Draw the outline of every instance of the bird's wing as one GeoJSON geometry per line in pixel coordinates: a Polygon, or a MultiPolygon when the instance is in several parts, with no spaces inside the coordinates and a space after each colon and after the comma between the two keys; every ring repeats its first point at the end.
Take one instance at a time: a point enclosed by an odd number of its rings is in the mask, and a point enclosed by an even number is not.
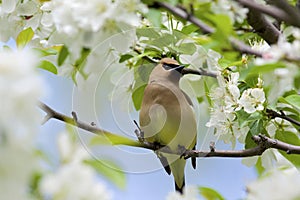
{"type": "Polygon", "coordinates": [[[193,103],[189,96],[182,90],[181,90],[185,97],[190,106],[194,107],[193,106],[193,103]]]}
{"type": "MultiPolygon", "coordinates": [[[[181,90],[190,106],[194,107],[193,106],[193,103],[189,96],[182,90],[181,90]]],[[[191,160],[192,165],[195,170],[196,168],[196,158],[194,157],[192,157],[191,160]]],[[[196,150],[196,142],[195,145],[193,148],[193,150],[196,150]]],[[[197,143],[197,136],[195,139],[197,143]]]]}

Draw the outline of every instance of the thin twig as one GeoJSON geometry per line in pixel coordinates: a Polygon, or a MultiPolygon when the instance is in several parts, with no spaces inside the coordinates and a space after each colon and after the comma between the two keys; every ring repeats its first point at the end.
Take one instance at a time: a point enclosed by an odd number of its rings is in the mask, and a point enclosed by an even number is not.
{"type": "Polygon", "coordinates": [[[234,48],[241,52],[242,53],[244,53],[254,55],[260,57],[264,56],[262,55],[264,54],[260,52],[251,48],[250,46],[246,45],[241,41],[236,39],[237,38],[230,37],[229,39],[234,48]]]}
{"type": "Polygon", "coordinates": [[[300,122],[290,117],[286,116],[284,112],[282,110],[281,113],[279,113],[273,110],[269,109],[266,110],[268,115],[273,119],[277,117],[278,118],[280,118],[288,121],[298,126],[300,126],[300,122]]]}
{"type": "MultiPolygon", "coordinates": [[[[268,148],[273,148],[285,151],[290,154],[300,154],[300,146],[293,145],[280,141],[272,139],[262,135],[253,136],[253,140],[257,143],[257,146],[249,149],[241,150],[216,150],[213,144],[210,151],[187,150],[184,155],[185,159],[192,157],[237,157],[250,157],[260,155],[268,148]]],[[[53,118],[75,126],[87,131],[88,131],[97,135],[106,135],[115,136],[119,137],[119,135],[111,133],[102,129],[97,128],[86,123],[80,121],[77,119],[79,118],[72,116],[78,120],[76,121],[72,118],[58,112],[54,110],[45,104],[40,101],[39,106],[42,110],[46,112],[47,116],[49,119],[53,118]]],[[[123,145],[127,145],[131,146],[140,147],[156,151],[167,153],[174,154],[182,156],[182,152],[180,151],[174,152],[167,146],[152,143],[135,141],[128,138],[125,138],[131,142],[125,143],[117,143],[123,145]]]]}

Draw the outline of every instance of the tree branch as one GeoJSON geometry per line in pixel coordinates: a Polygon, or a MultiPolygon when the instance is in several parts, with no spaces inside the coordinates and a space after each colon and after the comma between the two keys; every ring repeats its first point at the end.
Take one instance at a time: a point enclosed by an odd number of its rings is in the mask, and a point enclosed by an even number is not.
{"type": "MultiPolygon", "coordinates": [[[[154,5],[156,7],[160,7],[165,9],[176,16],[177,16],[188,21],[192,23],[198,27],[205,33],[213,33],[215,30],[204,23],[193,15],[188,13],[184,10],[180,8],[171,6],[167,3],[158,1],[156,1],[154,5]]],[[[247,53],[253,55],[255,55],[261,57],[263,56],[262,53],[252,49],[251,47],[238,40],[234,38],[229,38],[229,40],[234,48],[242,53],[247,53]]]]}
{"type": "Polygon", "coordinates": [[[237,0],[240,4],[251,9],[253,9],[260,12],[268,15],[280,21],[284,21],[289,24],[299,27],[300,27],[300,15],[295,8],[289,5],[286,1],[278,0],[274,1],[278,7],[272,6],[267,6],[260,4],[259,4],[252,0],[237,0]]]}
{"type": "Polygon", "coordinates": [[[281,33],[276,27],[276,26],[266,19],[264,15],[260,12],[255,9],[251,8],[249,8],[249,11],[247,15],[247,20],[248,22],[259,36],[260,36],[269,44],[273,44],[277,43],[278,39],[281,34],[281,33]]]}
{"type": "Polygon", "coordinates": [[[274,139],[272,139],[263,135],[259,134],[252,137],[252,138],[258,146],[251,148],[243,150],[226,150],[228,151],[220,150],[214,150],[209,152],[203,151],[194,150],[188,151],[187,152],[185,156],[186,159],[192,157],[233,157],[231,158],[249,157],[262,155],[262,153],[266,150],[270,148],[272,148],[285,151],[288,154],[300,154],[300,146],[293,145],[274,139]]]}
{"type": "Polygon", "coordinates": [[[266,110],[266,111],[269,117],[271,117],[273,119],[277,117],[288,121],[298,126],[300,126],[300,122],[290,117],[286,116],[284,112],[282,111],[279,113],[273,110],[269,109],[266,110]]]}
{"type": "Polygon", "coordinates": [[[118,142],[116,143],[112,142],[112,144],[117,145],[125,145],[144,148],[156,151],[184,156],[185,160],[191,157],[233,157],[237,158],[242,157],[249,157],[261,155],[263,152],[269,148],[273,148],[285,151],[289,154],[300,154],[300,146],[292,145],[284,142],[269,138],[263,135],[256,135],[252,138],[258,146],[249,149],[241,150],[216,150],[213,144],[210,147],[210,151],[188,150],[184,152],[179,150],[176,152],[169,150],[168,146],[164,146],[159,144],[149,143],[140,138],[143,134],[141,129],[136,130],[136,134],[138,137],[139,141],[137,141],[115,134],[109,132],[83,122],[79,121],[75,112],[72,112],[73,118],[69,117],[54,110],[45,104],[40,101],[39,106],[42,110],[46,112],[45,122],[52,118],[56,119],[75,126],[82,129],[101,136],[109,136],[109,138],[115,137],[116,138],[123,138],[122,143],[118,142]]]}
{"type": "Polygon", "coordinates": [[[254,55],[260,57],[264,56],[263,55],[262,53],[253,49],[249,46],[245,44],[241,41],[236,39],[236,38],[231,37],[230,39],[229,39],[233,47],[242,53],[244,53],[254,55]]]}

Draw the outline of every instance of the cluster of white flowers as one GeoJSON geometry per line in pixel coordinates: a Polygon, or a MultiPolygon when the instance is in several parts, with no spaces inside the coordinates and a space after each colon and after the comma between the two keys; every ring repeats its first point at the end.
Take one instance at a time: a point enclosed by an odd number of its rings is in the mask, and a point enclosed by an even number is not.
{"type": "Polygon", "coordinates": [[[256,64],[261,65],[261,64],[270,63],[276,62],[283,58],[285,58],[289,60],[299,60],[300,58],[300,57],[298,53],[300,49],[300,30],[299,28],[291,27],[287,27],[283,32],[283,33],[280,37],[277,43],[270,46],[268,45],[264,42],[261,44],[259,43],[252,45],[254,49],[258,49],[257,48],[263,52],[263,58],[258,58],[255,60],[256,64]],[[289,38],[293,38],[293,42],[289,41],[289,38]]]}
{"type": "Polygon", "coordinates": [[[100,68],[104,69],[107,65],[106,63],[112,64],[112,62],[116,63],[118,60],[114,58],[113,62],[108,56],[108,54],[113,55],[110,53],[119,54],[121,49],[127,47],[129,38],[132,45],[134,38],[132,36],[128,37],[128,32],[140,23],[142,17],[137,13],[146,12],[146,6],[142,4],[139,0],[114,1],[100,0],[94,0],[90,1],[78,0],[74,1],[70,0],[55,0],[44,3],[41,10],[43,10],[51,15],[50,21],[53,25],[55,30],[51,36],[47,41],[49,46],[56,44],[65,44],[69,51],[69,56],[66,60],[63,68],[59,69],[59,75],[70,75],[74,69],[74,64],[80,57],[83,48],[91,49],[91,54],[97,55],[98,61],[93,63],[89,62],[84,70],[87,75],[96,70],[94,68],[100,68]],[[119,38],[114,41],[110,38],[115,38],[115,34],[120,34],[123,36],[121,40],[119,38]],[[104,60],[104,62],[100,62],[99,60],[104,60]]]}
{"type": "Polygon", "coordinates": [[[37,158],[35,155],[35,140],[37,129],[40,123],[41,117],[37,107],[38,100],[41,96],[43,92],[43,84],[35,69],[37,62],[37,58],[31,52],[6,52],[0,51],[0,93],[1,99],[0,114],[0,155],[1,159],[0,166],[0,191],[2,199],[28,199],[27,193],[31,177],[33,173],[37,168],[37,158]]]}
{"type": "Polygon", "coordinates": [[[145,7],[137,0],[118,1],[96,0],[87,1],[81,0],[62,0],[64,1],[56,0],[52,0],[54,1],[47,2],[42,6],[42,10],[51,12],[52,19],[55,26],[58,32],[66,34],[70,36],[77,34],[81,31],[88,32],[96,32],[102,29],[111,29],[111,25],[114,23],[118,23],[122,22],[134,26],[138,25],[140,21],[139,16],[135,14],[135,11],[140,10],[145,10],[145,7]]]}
{"type": "Polygon", "coordinates": [[[83,161],[90,158],[90,156],[86,149],[85,149],[70,137],[70,133],[64,132],[59,135],[58,142],[61,157],[61,161],[62,165],[53,173],[49,173],[43,176],[40,187],[41,192],[46,196],[51,196],[55,200],[73,199],[76,200],[84,199],[89,200],[99,199],[104,200],[112,199],[111,193],[105,186],[97,177],[96,171],[90,166],[84,163],[83,161]]]}
{"type": "Polygon", "coordinates": [[[253,113],[256,111],[262,111],[264,108],[263,103],[266,101],[264,92],[262,88],[251,88],[244,91],[241,97],[238,101],[239,105],[244,108],[244,110],[248,113],[253,113]]]}
{"type": "Polygon", "coordinates": [[[289,169],[284,171],[276,170],[253,182],[248,185],[247,189],[248,193],[247,200],[266,199],[280,200],[283,199],[300,199],[300,192],[299,188],[300,180],[300,175],[298,170],[294,169],[289,169]]]}
{"type": "Polygon", "coordinates": [[[236,137],[240,142],[244,143],[245,138],[248,131],[250,127],[246,126],[240,127],[239,123],[236,120],[237,118],[234,112],[243,109],[247,113],[251,114],[257,111],[261,111],[264,109],[265,95],[263,89],[261,88],[262,84],[262,81],[259,77],[257,88],[250,88],[243,91],[242,96],[238,85],[239,73],[236,72],[231,74],[227,81],[222,75],[218,76],[219,87],[215,88],[211,95],[212,99],[214,100],[214,104],[210,121],[206,124],[208,127],[212,127],[216,129],[216,134],[223,140],[227,143],[231,141],[234,147],[236,137]]]}
{"type": "Polygon", "coordinates": [[[269,46],[265,41],[255,42],[250,43],[253,49],[259,51],[263,54],[263,58],[255,58],[255,65],[262,65],[275,63],[279,61],[285,63],[284,68],[278,68],[269,73],[265,73],[263,77],[265,82],[266,87],[271,86],[267,97],[269,102],[272,103],[276,101],[278,97],[284,94],[284,92],[291,90],[294,86],[294,79],[297,74],[298,70],[298,66],[291,62],[285,62],[284,59],[291,60],[299,60],[300,58],[298,53],[300,50],[300,29],[292,27],[287,27],[279,39],[278,43],[269,46]],[[288,42],[288,38],[294,38],[293,42],[288,42]]]}
{"type": "Polygon", "coordinates": [[[176,191],[170,192],[166,198],[168,200],[197,200],[198,198],[198,193],[199,195],[198,188],[194,186],[186,186],[184,189],[182,196],[179,192],[176,191]]]}
{"type": "MultiPolygon", "coordinates": [[[[70,0],[56,0],[50,1],[28,0],[4,0],[0,2],[0,41],[4,42],[8,41],[10,37],[15,40],[20,32],[30,26],[34,32],[33,40],[29,44],[33,47],[42,47],[46,48],[64,44],[68,49],[69,54],[62,67],[58,68],[58,74],[69,76],[75,71],[74,66],[76,62],[81,56],[82,49],[87,48],[93,51],[104,51],[96,46],[103,44],[103,41],[117,33],[121,34],[128,31],[140,24],[142,18],[139,13],[143,13],[147,12],[147,7],[138,0],[119,0],[115,1],[101,0],[93,0],[89,1],[79,0],[74,1],[70,0]]],[[[124,43],[116,43],[105,47],[108,53],[111,49],[116,49],[124,43]]],[[[48,56],[46,59],[56,65],[57,60],[57,56],[48,56]]],[[[101,68],[98,61],[97,67],[101,68]]],[[[130,37],[132,43],[134,39],[130,37]]],[[[127,43],[127,37],[125,40],[127,43]]]]}
{"type": "Polygon", "coordinates": [[[40,40],[48,37],[53,30],[52,26],[48,22],[49,17],[49,13],[43,12],[39,7],[43,4],[37,0],[27,0],[23,1],[19,0],[3,0],[0,4],[0,41],[5,42],[11,37],[15,40],[20,31],[29,27],[30,27],[34,30],[35,34],[33,39],[37,39],[36,45],[39,45],[40,40]]]}

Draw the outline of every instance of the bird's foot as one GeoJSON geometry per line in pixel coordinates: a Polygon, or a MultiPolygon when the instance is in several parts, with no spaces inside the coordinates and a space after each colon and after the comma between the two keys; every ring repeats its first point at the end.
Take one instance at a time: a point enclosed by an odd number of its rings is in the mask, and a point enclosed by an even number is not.
{"type": "Polygon", "coordinates": [[[184,146],[180,145],[178,145],[178,152],[180,156],[180,158],[185,157],[186,157],[187,151],[188,151],[184,146]]]}
{"type": "Polygon", "coordinates": [[[139,141],[139,142],[144,143],[145,142],[144,135],[144,131],[142,130],[141,129],[137,122],[134,120],[134,122],[137,127],[138,128],[134,131],[139,141]]]}

